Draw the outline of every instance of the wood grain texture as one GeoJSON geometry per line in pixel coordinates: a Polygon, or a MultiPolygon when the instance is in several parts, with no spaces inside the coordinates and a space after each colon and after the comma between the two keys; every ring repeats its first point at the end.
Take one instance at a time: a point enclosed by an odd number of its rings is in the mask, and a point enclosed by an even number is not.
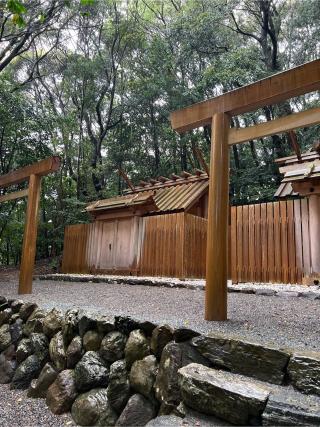
{"type": "Polygon", "coordinates": [[[179,132],[184,132],[196,128],[210,124],[214,114],[224,112],[232,115],[236,115],[255,110],[263,106],[276,104],[284,101],[290,98],[305,94],[320,89],[320,58],[313,61],[280,73],[216,97],[173,112],[171,114],[171,124],[173,129],[179,132]]]}
{"type": "Polygon", "coordinates": [[[44,176],[52,172],[57,171],[60,167],[61,162],[60,157],[56,156],[51,157],[33,164],[8,173],[8,174],[0,176],[0,188],[8,187],[8,186],[17,184],[22,182],[28,179],[31,175],[44,176]]]}
{"type": "Polygon", "coordinates": [[[228,258],[228,225],[229,203],[229,148],[227,143],[228,137],[228,131],[230,124],[230,118],[225,114],[219,113],[214,115],[212,122],[211,155],[209,186],[209,200],[208,215],[206,279],[205,310],[205,320],[227,320],[227,292],[228,258]]]}
{"type": "Polygon", "coordinates": [[[18,198],[28,197],[28,189],[23,189],[25,190],[21,190],[10,193],[0,196],[0,203],[17,199],[18,198]]]}
{"type": "Polygon", "coordinates": [[[22,256],[20,268],[18,294],[28,294],[32,293],[32,283],[34,266],[36,251],[37,229],[38,223],[39,205],[41,186],[41,177],[38,175],[31,175],[29,181],[29,191],[25,225],[22,252],[22,256]]]}

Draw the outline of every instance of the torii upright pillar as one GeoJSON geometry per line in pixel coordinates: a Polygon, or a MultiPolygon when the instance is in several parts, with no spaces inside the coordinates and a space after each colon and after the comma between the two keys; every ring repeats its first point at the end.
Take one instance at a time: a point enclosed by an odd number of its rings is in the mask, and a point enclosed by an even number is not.
{"type": "Polygon", "coordinates": [[[181,133],[203,126],[212,125],[212,140],[209,197],[207,257],[205,308],[205,320],[227,320],[227,281],[228,259],[227,243],[228,225],[228,146],[269,135],[279,133],[305,125],[315,124],[320,121],[319,108],[313,111],[293,114],[284,118],[242,129],[230,129],[229,123],[229,117],[256,110],[262,107],[280,103],[288,99],[320,89],[320,60],[318,59],[287,71],[272,76],[218,96],[171,113],[171,122],[173,129],[181,133]]]}
{"type": "Polygon", "coordinates": [[[61,161],[59,156],[54,156],[14,171],[0,177],[0,188],[5,188],[29,180],[29,185],[28,189],[18,191],[0,196],[0,203],[23,197],[28,197],[22,252],[22,256],[20,269],[18,294],[28,294],[32,293],[32,282],[35,259],[38,221],[39,204],[41,188],[41,178],[46,175],[59,169],[61,161]]]}

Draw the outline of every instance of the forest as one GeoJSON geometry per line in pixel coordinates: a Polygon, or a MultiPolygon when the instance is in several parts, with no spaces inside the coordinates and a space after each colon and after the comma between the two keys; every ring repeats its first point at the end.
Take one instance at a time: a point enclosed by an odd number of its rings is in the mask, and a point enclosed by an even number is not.
{"type": "MultiPolygon", "coordinates": [[[[64,227],[70,224],[90,221],[83,208],[91,201],[121,194],[127,185],[117,171],[122,168],[133,183],[163,175],[191,170],[200,166],[195,151],[200,148],[209,164],[210,142],[210,128],[206,127],[180,135],[171,130],[169,115],[171,111],[231,90],[320,57],[320,0],[26,0],[0,0],[0,175],[52,155],[62,156],[62,166],[59,172],[44,179],[41,197],[37,258],[59,257],[62,250],[64,227]]],[[[288,134],[275,136],[232,147],[230,155],[230,203],[235,205],[274,200],[273,196],[280,182],[275,159],[293,153],[288,134]]],[[[20,260],[26,203],[23,199],[0,204],[0,265],[18,264],[20,260]]],[[[232,119],[232,126],[250,125],[320,105],[319,92],[297,98],[276,107],[272,106],[232,119]]],[[[319,137],[319,126],[297,131],[297,137],[301,150],[308,150],[319,137]]]]}

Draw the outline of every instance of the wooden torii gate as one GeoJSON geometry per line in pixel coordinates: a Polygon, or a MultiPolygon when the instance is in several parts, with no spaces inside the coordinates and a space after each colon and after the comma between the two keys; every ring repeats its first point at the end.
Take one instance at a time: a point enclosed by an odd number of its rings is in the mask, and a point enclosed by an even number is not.
{"type": "Polygon", "coordinates": [[[10,193],[0,196],[0,203],[24,197],[28,197],[22,252],[22,256],[20,269],[18,294],[27,294],[32,293],[32,282],[35,258],[36,250],[36,246],[39,204],[41,187],[41,177],[58,170],[61,162],[59,156],[54,156],[33,164],[8,173],[8,174],[0,176],[0,189],[15,185],[28,180],[30,186],[26,189],[10,193]]]}
{"type": "Polygon", "coordinates": [[[227,279],[228,257],[227,247],[228,241],[229,176],[229,146],[287,131],[320,123],[320,108],[316,108],[245,128],[230,128],[230,117],[255,110],[259,108],[283,102],[288,99],[320,89],[320,58],[313,61],[270,77],[210,99],[171,113],[171,120],[172,128],[180,133],[206,125],[212,125],[211,146],[211,153],[208,218],[206,284],[205,309],[205,320],[227,320],[227,279]]]}

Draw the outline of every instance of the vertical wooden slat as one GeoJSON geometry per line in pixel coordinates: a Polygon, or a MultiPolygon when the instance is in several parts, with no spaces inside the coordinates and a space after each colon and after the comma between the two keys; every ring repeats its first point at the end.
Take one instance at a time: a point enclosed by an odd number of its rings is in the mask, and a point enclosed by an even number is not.
{"type": "Polygon", "coordinates": [[[230,240],[230,244],[231,258],[230,263],[231,279],[234,284],[238,281],[237,272],[237,207],[231,207],[231,221],[230,234],[231,232],[230,240]]]}
{"type": "Polygon", "coordinates": [[[267,218],[267,207],[266,203],[262,203],[261,206],[261,281],[263,282],[267,282],[268,280],[268,239],[267,218]]]}

